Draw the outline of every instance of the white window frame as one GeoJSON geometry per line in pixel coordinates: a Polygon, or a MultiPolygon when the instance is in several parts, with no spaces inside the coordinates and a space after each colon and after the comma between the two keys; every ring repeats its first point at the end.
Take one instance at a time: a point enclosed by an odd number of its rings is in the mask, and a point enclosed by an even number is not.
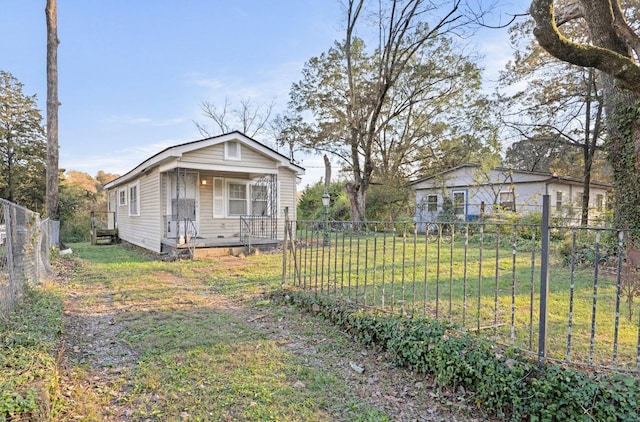
{"type": "Polygon", "coordinates": [[[556,191],[556,209],[561,209],[563,205],[563,195],[564,195],[563,191],[556,191]]]}
{"type": "Polygon", "coordinates": [[[466,220],[467,214],[467,192],[464,190],[453,190],[451,194],[452,203],[454,214],[457,216],[463,216],[466,220]],[[462,194],[463,196],[463,200],[461,205],[457,207],[455,199],[456,195],[457,194],[462,194]],[[457,213],[455,209],[459,207],[463,208],[462,209],[462,213],[457,213]]]}
{"type": "Polygon", "coordinates": [[[596,211],[600,212],[603,211],[605,202],[604,197],[605,199],[604,194],[596,194],[596,211]]]}
{"type": "Polygon", "coordinates": [[[128,208],[129,212],[129,216],[140,216],[140,186],[139,182],[137,182],[128,186],[129,207],[128,208]],[[135,206],[135,209],[132,208],[135,206]]]}
{"type": "Polygon", "coordinates": [[[245,215],[247,215],[248,210],[250,205],[249,196],[250,195],[248,185],[247,181],[227,180],[225,184],[226,190],[225,200],[226,210],[226,217],[235,217],[245,215]],[[244,186],[245,190],[245,199],[244,197],[245,205],[245,212],[240,214],[232,214],[231,212],[230,201],[241,201],[237,198],[231,198],[231,185],[244,186]]]}
{"type": "Polygon", "coordinates": [[[118,198],[118,205],[121,206],[126,206],[128,203],[127,198],[127,194],[128,188],[123,188],[118,190],[117,194],[118,198]]]}
{"type": "Polygon", "coordinates": [[[429,194],[426,196],[427,212],[437,212],[438,208],[438,195],[436,194],[429,194]],[[435,201],[431,201],[432,198],[435,198],[435,201]]]}
{"type": "Polygon", "coordinates": [[[224,143],[224,154],[225,160],[231,160],[240,161],[241,159],[241,143],[237,141],[228,141],[224,143]],[[237,145],[236,146],[236,154],[234,155],[230,154],[230,148],[231,144],[237,145]]]}
{"type": "MultiPolygon", "coordinates": [[[[214,178],[213,187],[213,214],[214,218],[231,218],[243,215],[258,215],[253,213],[253,192],[254,186],[263,186],[254,184],[252,181],[241,179],[214,178]],[[244,214],[231,214],[230,211],[230,191],[231,193],[230,185],[240,185],[245,186],[246,204],[244,214]]],[[[280,201],[280,183],[279,180],[276,187],[276,204],[272,204],[271,212],[277,217],[281,212],[280,201]]],[[[272,195],[267,195],[267,202],[272,195]]],[[[265,208],[269,208],[268,202],[265,208]]],[[[265,215],[272,216],[270,213],[265,215]]]]}
{"type": "Polygon", "coordinates": [[[514,190],[502,190],[504,191],[500,191],[498,195],[500,207],[505,210],[511,211],[515,211],[515,194],[514,190]],[[503,195],[509,195],[511,199],[511,201],[504,201],[503,199],[503,195]],[[509,203],[511,204],[509,208],[507,208],[502,204],[506,204],[504,203],[509,203]]]}
{"type": "Polygon", "coordinates": [[[576,197],[576,201],[575,201],[577,208],[582,209],[583,205],[583,193],[582,191],[578,191],[576,197]]]}

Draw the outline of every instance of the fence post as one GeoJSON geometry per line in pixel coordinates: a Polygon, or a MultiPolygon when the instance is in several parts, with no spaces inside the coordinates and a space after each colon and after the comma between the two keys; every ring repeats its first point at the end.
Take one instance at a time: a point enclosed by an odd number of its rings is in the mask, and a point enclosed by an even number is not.
{"type": "Polygon", "coordinates": [[[281,286],[282,290],[285,287],[286,273],[287,250],[288,246],[288,228],[289,222],[288,207],[284,207],[284,212],[285,217],[284,230],[283,255],[282,264],[282,281],[281,286]]]}
{"type": "Polygon", "coordinates": [[[12,307],[16,299],[16,282],[15,265],[13,250],[14,245],[13,242],[15,238],[15,232],[14,228],[15,222],[12,213],[12,208],[9,204],[4,204],[5,231],[7,250],[7,263],[9,275],[9,307],[12,307]]]}
{"type": "Polygon", "coordinates": [[[538,363],[541,365],[546,354],[547,320],[548,313],[547,309],[548,287],[548,274],[549,252],[550,228],[550,195],[546,194],[543,197],[542,222],[541,256],[540,283],[540,302],[538,354],[538,363]]]}

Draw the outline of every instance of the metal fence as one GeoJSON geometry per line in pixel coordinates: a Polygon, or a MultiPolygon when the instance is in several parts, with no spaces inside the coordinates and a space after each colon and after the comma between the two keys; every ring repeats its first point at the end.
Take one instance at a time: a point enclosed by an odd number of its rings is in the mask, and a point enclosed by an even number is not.
{"type": "Polygon", "coordinates": [[[318,294],[333,295],[362,307],[410,316],[425,316],[454,323],[463,330],[491,337],[498,343],[536,354],[541,359],[559,360],[577,364],[640,373],[640,251],[634,242],[640,234],[622,230],[550,225],[548,202],[542,225],[507,224],[499,221],[451,222],[425,222],[426,231],[418,234],[413,223],[369,222],[355,225],[349,222],[329,221],[286,221],[287,246],[283,256],[283,282],[318,294]]]}
{"type": "Polygon", "coordinates": [[[57,223],[46,219],[42,222],[39,214],[0,198],[0,317],[11,311],[24,295],[26,287],[38,285],[49,270],[49,257],[52,235],[56,235],[58,227],[57,223]]]}

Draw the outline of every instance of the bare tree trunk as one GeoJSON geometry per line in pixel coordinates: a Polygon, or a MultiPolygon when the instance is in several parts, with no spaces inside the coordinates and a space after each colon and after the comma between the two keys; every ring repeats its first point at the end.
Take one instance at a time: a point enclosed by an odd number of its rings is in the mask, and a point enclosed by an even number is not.
{"type": "Polygon", "coordinates": [[[331,163],[327,155],[325,154],[323,158],[324,158],[325,170],[325,191],[329,192],[328,191],[330,187],[331,181],[331,172],[332,174],[331,167],[331,163]]]}
{"type": "Polygon", "coordinates": [[[58,84],[57,51],[59,41],[57,37],[57,0],[47,0],[45,11],[47,28],[47,156],[46,179],[46,216],[54,220],[58,220],[58,177],[59,169],[58,130],[58,109],[59,105],[58,94],[58,84]]]}
{"type": "Polygon", "coordinates": [[[345,184],[345,189],[349,198],[350,204],[350,208],[351,218],[352,222],[357,224],[361,223],[365,221],[365,193],[361,186],[351,182],[345,184]]]}

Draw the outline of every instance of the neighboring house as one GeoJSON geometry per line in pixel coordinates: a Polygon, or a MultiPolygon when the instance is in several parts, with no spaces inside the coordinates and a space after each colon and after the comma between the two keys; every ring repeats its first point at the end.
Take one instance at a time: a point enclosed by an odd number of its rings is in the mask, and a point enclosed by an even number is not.
{"type": "Polygon", "coordinates": [[[124,175],[107,184],[108,211],[115,212],[119,237],[128,242],[156,252],[173,252],[182,247],[205,248],[274,242],[284,237],[284,214],[287,207],[290,218],[296,219],[296,185],[298,177],[304,174],[304,169],[293,163],[285,156],[239,132],[222,135],[170,147],[152,156],[124,175]]]}
{"type": "MultiPolygon", "coordinates": [[[[413,181],[409,184],[416,193],[416,211],[415,220],[419,231],[425,231],[424,222],[436,221],[447,202],[457,219],[471,221],[480,217],[492,215],[496,209],[523,213],[542,211],[542,195],[549,194],[552,215],[580,220],[583,189],[582,180],[570,177],[558,176],[548,173],[515,170],[504,168],[494,168],[485,171],[478,165],[464,164],[434,175],[413,181]]],[[[611,185],[593,181],[590,186],[590,218],[598,218],[605,209],[611,185]]]]}

